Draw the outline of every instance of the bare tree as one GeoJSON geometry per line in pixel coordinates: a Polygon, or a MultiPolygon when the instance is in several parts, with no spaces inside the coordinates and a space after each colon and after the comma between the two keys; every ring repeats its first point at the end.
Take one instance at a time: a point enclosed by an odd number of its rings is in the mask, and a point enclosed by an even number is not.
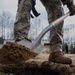
{"type": "MultiPolygon", "coordinates": [[[[14,22],[14,18],[12,14],[10,12],[2,11],[2,13],[0,15],[0,26],[1,30],[0,28],[1,36],[5,39],[11,39],[11,34],[13,34],[14,22]]],[[[12,36],[12,38],[13,38],[13,37],[12,36]]]]}

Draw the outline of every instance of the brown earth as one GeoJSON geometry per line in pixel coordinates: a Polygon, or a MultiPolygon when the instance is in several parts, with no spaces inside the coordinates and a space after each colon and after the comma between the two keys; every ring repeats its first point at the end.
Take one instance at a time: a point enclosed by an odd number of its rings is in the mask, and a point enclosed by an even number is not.
{"type": "Polygon", "coordinates": [[[7,42],[0,50],[0,63],[3,64],[13,64],[17,63],[21,61],[24,61],[28,59],[33,58],[38,54],[28,48],[24,46],[16,44],[17,43],[13,43],[7,42]]]}

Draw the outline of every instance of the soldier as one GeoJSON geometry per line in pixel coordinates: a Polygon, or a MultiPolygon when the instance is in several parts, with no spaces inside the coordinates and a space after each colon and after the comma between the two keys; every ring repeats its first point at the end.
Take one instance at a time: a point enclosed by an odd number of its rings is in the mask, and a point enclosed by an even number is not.
{"type": "MultiPolygon", "coordinates": [[[[27,39],[28,41],[28,37],[27,37],[30,25],[30,12],[32,8],[32,4],[31,0],[21,0],[19,5],[17,14],[16,21],[14,25],[15,25],[14,28],[14,34],[16,41],[24,39],[27,39]]],[[[64,56],[62,52],[61,53],[62,49],[62,39],[60,39],[60,35],[63,39],[63,34],[62,30],[63,26],[63,22],[61,22],[56,28],[56,29],[51,31],[50,34],[50,48],[51,52],[49,57],[49,61],[56,62],[56,63],[71,64],[72,62],[73,61],[69,58],[64,56]]],[[[52,22],[63,15],[64,13],[62,6],[61,6],[63,2],[63,5],[67,5],[68,8],[71,13],[70,16],[71,16],[75,14],[75,7],[73,3],[73,0],[40,0],[45,7],[48,15],[48,20],[50,24],[52,22]]]]}

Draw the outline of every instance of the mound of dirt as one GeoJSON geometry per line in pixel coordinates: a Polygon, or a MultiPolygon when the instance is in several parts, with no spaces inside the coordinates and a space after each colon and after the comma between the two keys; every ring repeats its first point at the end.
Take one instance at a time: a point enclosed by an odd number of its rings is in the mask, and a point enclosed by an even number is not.
{"type": "Polygon", "coordinates": [[[2,48],[1,50],[0,48],[0,63],[3,64],[13,64],[18,63],[18,62],[27,60],[31,58],[33,58],[38,54],[28,48],[24,46],[16,44],[16,43],[7,42],[2,48]]]}

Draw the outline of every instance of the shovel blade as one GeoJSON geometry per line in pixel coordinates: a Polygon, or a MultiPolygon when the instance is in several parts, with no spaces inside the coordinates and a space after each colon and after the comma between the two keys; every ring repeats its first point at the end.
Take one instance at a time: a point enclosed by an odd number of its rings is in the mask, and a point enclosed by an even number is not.
{"type": "Polygon", "coordinates": [[[25,40],[22,40],[16,43],[22,45],[29,48],[30,49],[35,50],[41,43],[41,41],[39,40],[34,40],[33,43],[29,41],[24,39],[25,40]]]}
{"type": "Polygon", "coordinates": [[[41,44],[41,40],[35,40],[32,44],[30,48],[30,49],[34,50],[41,44]]]}
{"type": "Polygon", "coordinates": [[[22,45],[26,47],[30,48],[32,44],[33,43],[29,41],[24,39],[25,40],[22,40],[16,43],[22,45]]]}

